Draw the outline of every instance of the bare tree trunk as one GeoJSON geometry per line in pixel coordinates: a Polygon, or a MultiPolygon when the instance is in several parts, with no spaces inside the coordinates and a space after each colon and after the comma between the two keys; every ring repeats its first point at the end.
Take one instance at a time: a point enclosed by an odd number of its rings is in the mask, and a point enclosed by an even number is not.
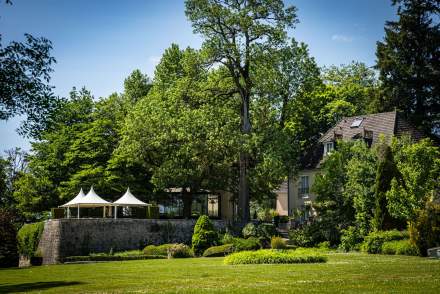
{"type": "MultiPolygon", "coordinates": [[[[250,218],[250,209],[249,204],[250,200],[249,185],[248,173],[249,165],[249,154],[245,151],[240,151],[239,165],[240,169],[239,170],[240,173],[239,178],[239,192],[238,211],[240,220],[244,224],[248,222],[250,218]]],[[[241,115],[242,133],[245,134],[249,134],[251,130],[249,115],[249,98],[247,97],[242,103],[241,115]]]]}

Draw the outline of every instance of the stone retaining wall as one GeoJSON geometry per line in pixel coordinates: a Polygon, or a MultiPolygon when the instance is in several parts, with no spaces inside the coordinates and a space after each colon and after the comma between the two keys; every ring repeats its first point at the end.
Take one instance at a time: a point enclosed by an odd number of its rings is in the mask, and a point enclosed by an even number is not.
{"type": "MultiPolygon", "coordinates": [[[[86,255],[93,253],[139,249],[148,244],[153,244],[157,245],[165,243],[183,243],[190,244],[195,223],[195,220],[125,219],[53,219],[45,222],[45,226],[43,232],[39,245],[39,249],[42,253],[43,257],[43,264],[52,264],[61,262],[63,258],[69,256],[86,255]]],[[[217,229],[224,229],[226,225],[224,221],[218,220],[213,221],[217,229]]]]}

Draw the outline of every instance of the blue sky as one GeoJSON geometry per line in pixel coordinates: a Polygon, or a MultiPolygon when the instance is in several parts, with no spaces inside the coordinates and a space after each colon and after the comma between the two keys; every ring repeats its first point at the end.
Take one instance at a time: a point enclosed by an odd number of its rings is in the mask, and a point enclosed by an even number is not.
{"type": "MultiPolygon", "coordinates": [[[[54,46],[53,55],[57,60],[51,82],[55,87],[55,95],[66,96],[73,86],[89,88],[96,98],[106,96],[114,92],[121,92],[124,78],[133,70],[138,68],[152,77],[154,72],[154,68],[164,50],[172,43],[176,43],[183,47],[190,46],[198,49],[202,42],[201,38],[193,34],[191,26],[185,17],[183,0],[163,0],[159,1],[145,0],[91,0],[12,0],[12,7],[0,1],[0,31],[3,45],[12,40],[23,40],[23,33],[30,33],[36,36],[43,36],[51,40],[54,46]]],[[[374,64],[376,41],[383,39],[385,21],[397,18],[390,0],[290,0],[285,4],[294,4],[298,9],[299,23],[291,35],[309,45],[310,52],[321,66],[348,63],[354,60],[364,62],[370,66],[374,64]]],[[[15,118],[8,121],[0,121],[0,152],[16,146],[29,149],[29,141],[14,133],[21,118],[15,118]]]]}

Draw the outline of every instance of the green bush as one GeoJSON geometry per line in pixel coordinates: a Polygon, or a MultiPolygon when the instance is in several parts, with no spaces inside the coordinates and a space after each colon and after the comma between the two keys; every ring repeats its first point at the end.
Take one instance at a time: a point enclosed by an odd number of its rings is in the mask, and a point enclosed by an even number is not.
{"type": "Polygon", "coordinates": [[[258,237],[257,225],[256,225],[253,223],[247,223],[243,228],[242,233],[244,238],[254,237],[258,237]]]}
{"type": "Polygon", "coordinates": [[[418,249],[415,245],[410,242],[410,240],[404,239],[406,240],[390,241],[384,242],[382,246],[381,251],[382,254],[399,255],[405,255],[416,256],[420,255],[420,253],[418,249]]]}
{"type": "Polygon", "coordinates": [[[279,235],[274,224],[268,223],[262,223],[258,225],[257,225],[253,223],[249,223],[243,228],[242,233],[244,238],[248,238],[253,237],[260,239],[260,243],[265,247],[269,247],[270,245],[270,241],[273,236],[277,236],[279,235]]]}
{"type": "Polygon", "coordinates": [[[75,256],[65,257],[62,262],[77,262],[98,261],[116,261],[135,260],[156,259],[164,259],[167,257],[160,255],[138,255],[122,256],[118,255],[98,254],[93,254],[95,255],[83,256],[75,256]]]}
{"type": "Polygon", "coordinates": [[[225,256],[233,252],[234,252],[234,245],[232,244],[226,244],[218,246],[213,246],[205,250],[203,254],[203,257],[218,257],[225,256]]]}
{"type": "Polygon", "coordinates": [[[359,232],[356,227],[351,226],[346,229],[347,230],[342,230],[341,241],[339,248],[340,249],[347,252],[353,250],[359,250],[362,242],[363,242],[364,238],[359,232]]]}
{"type": "Polygon", "coordinates": [[[234,237],[234,236],[227,232],[222,236],[221,240],[221,244],[232,244],[234,237]]]}
{"type": "Polygon", "coordinates": [[[168,258],[185,258],[194,257],[194,253],[192,251],[190,247],[184,244],[173,244],[168,250],[168,258]]]}
{"type": "Polygon", "coordinates": [[[427,253],[427,249],[440,246],[440,204],[428,203],[425,209],[419,211],[414,221],[410,223],[409,229],[411,242],[417,246],[421,255],[426,257],[427,253]]]}
{"type": "Polygon", "coordinates": [[[279,237],[272,237],[271,240],[271,248],[274,249],[285,249],[287,244],[286,243],[286,242],[283,238],[279,237]]]}
{"type": "Polygon", "coordinates": [[[298,247],[312,247],[313,243],[311,238],[304,229],[295,229],[289,231],[289,238],[290,244],[298,247]]]}
{"type": "Polygon", "coordinates": [[[245,251],[231,254],[225,257],[224,263],[229,265],[248,264],[275,264],[298,263],[312,263],[325,262],[327,261],[327,257],[318,253],[311,251],[306,252],[302,251],[292,250],[280,250],[262,249],[257,251],[245,251]]]}
{"type": "Polygon", "coordinates": [[[0,209],[0,237],[1,235],[0,244],[0,267],[12,267],[18,265],[18,259],[16,231],[14,224],[15,215],[11,212],[4,209],[0,209]]]}
{"type": "Polygon", "coordinates": [[[404,231],[390,230],[392,231],[376,231],[372,232],[367,236],[365,237],[364,241],[361,246],[361,250],[365,252],[372,253],[381,253],[382,246],[384,242],[400,240],[408,238],[408,233],[404,231]]]}
{"type": "Polygon", "coordinates": [[[198,256],[202,255],[204,251],[210,247],[215,246],[219,244],[218,235],[214,228],[212,223],[208,216],[202,215],[198,219],[194,228],[194,233],[192,237],[192,246],[194,253],[198,256]]]}
{"type": "Polygon", "coordinates": [[[329,241],[326,241],[322,242],[318,244],[317,243],[317,248],[324,250],[329,250],[330,248],[330,243],[329,241]]]}
{"type": "Polygon", "coordinates": [[[234,247],[234,251],[238,252],[239,251],[257,250],[261,248],[262,248],[261,243],[259,239],[254,237],[251,237],[247,239],[239,238],[233,238],[232,243],[234,247]]]}
{"type": "Polygon", "coordinates": [[[23,225],[19,231],[17,235],[18,247],[18,252],[23,255],[30,258],[34,256],[36,252],[44,227],[44,222],[36,222],[38,223],[27,224],[23,225]]]}
{"type": "Polygon", "coordinates": [[[147,246],[143,249],[143,253],[146,255],[156,255],[167,256],[168,254],[168,249],[175,244],[162,244],[162,245],[155,246],[157,245],[149,245],[147,246]]]}

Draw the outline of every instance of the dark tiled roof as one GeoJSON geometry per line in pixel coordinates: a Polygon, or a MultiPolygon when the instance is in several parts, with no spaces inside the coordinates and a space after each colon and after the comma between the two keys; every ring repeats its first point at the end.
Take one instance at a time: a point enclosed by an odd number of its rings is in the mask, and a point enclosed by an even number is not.
{"type": "Polygon", "coordinates": [[[360,138],[364,138],[372,134],[372,143],[373,145],[378,142],[380,136],[383,134],[389,143],[393,136],[409,135],[416,141],[425,137],[423,133],[408,123],[398,112],[394,111],[392,112],[388,112],[357,116],[344,118],[336,124],[336,126],[327,131],[319,140],[319,142],[310,151],[309,149],[302,159],[302,168],[307,169],[319,168],[320,163],[323,155],[323,143],[342,139],[347,141],[360,138]],[[353,121],[362,120],[358,127],[352,127],[353,121]]]}
{"type": "Polygon", "coordinates": [[[320,138],[319,142],[321,143],[335,140],[335,138],[346,140],[351,140],[357,137],[364,137],[366,131],[372,132],[373,136],[373,145],[378,141],[380,134],[384,135],[389,141],[395,133],[395,130],[397,113],[394,111],[392,112],[378,113],[374,114],[357,116],[344,118],[320,138]],[[361,119],[362,121],[359,127],[350,127],[354,121],[361,119]]]}

